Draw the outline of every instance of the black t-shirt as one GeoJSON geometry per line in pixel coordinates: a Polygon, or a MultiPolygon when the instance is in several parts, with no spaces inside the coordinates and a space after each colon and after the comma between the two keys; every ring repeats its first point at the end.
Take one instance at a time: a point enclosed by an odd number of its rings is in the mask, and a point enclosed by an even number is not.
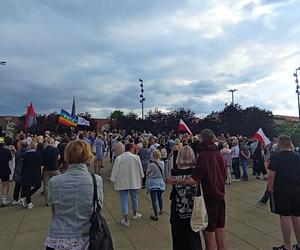
{"type": "Polygon", "coordinates": [[[3,177],[11,174],[11,171],[9,167],[9,161],[13,160],[12,159],[11,151],[9,149],[5,148],[0,148],[0,176],[4,176],[3,177]]]}
{"type": "Polygon", "coordinates": [[[67,143],[63,142],[59,144],[58,144],[57,148],[60,156],[60,161],[63,162],[64,162],[64,154],[67,143]]]}
{"type": "MultiPolygon", "coordinates": [[[[173,223],[177,223],[181,225],[185,225],[183,224],[189,225],[193,208],[193,199],[196,193],[196,188],[195,186],[181,185],[173,185],[172,191],[170,195],[171,205],[170,223],[175,224],[173,223]]],[[[187,178],[191,177],[194,168],[182,169],[176,168],[178,169],[172,169],[171,172],[172,177],[177,178],[187,178]]]]}
{"type": "Polygon", "coordinates": [[[59,152],[57,148],[50,146],[47,147],[41,151],[41,155],[43,164],[44,166],[44,170],[53,171],[59,170],[58,169],[58,160],[59,152]]]}
{"type": "Polygon", "coordinates": [[[276,172],[274,183],[274,188],[273,188],[275,192],[280,192],[294,194],[300,194],[300,157],[297,153],[290,151],[281,151],[271,156],[269,167],[269,169],[276,172]]]}

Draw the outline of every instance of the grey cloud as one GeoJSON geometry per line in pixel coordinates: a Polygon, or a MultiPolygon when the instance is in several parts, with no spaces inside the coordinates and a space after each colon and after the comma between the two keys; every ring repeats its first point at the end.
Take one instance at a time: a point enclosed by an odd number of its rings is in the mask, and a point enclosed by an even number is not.
{"type": "MultiPolygon", "coordinates": [[[[6,66],[0,68],[0,85],[5,94],[1,93],[0,106],[0,114],[22,114],[30,101],[34,102],[38,111],[47,112],[70,107],[72,98],[76,95],[78,112],[91,111],[95,114],[102,115],[116,108],[139,109],[139,87],[138,78],[143,78],[145,82],[145,95],[147,108],[153,108],[157,106],[169,107],[187,105],[200,114],[221,108],[223,100],[212,103],[201,102],[201,98],[225,90],[227,84],[241,84],[266,77],[277,68],[280,62],[273,62],[274,58],[261,60],[257,57],[257,62],[238,73],[215,71],[215,65],[229,56],[235,48],[251,41],[272,45],[275,37],[279,43],[286,41],[284,37],[271,33],[261,24],[261,20],[242,22],[243,26],[235,25],[227,27],[223,36],[215,39],[205,39],[197,32],[174,26],[170,19],[178,11],[193,14],[212,6],[212,2],[204,3],[197,1],[158,1],[123,0],[105,1],[49,1],[27,1],[23,4],[8,0],[2,0],[0,11],[0,32],[1,38],[0,59],[8,62],[6,66]],[[192,101],[180,103],[174,96],[187,97],[192,101]],[[180,81],[185,82],[184,86],[179,85],[180,81]]],[[[299,41],[295,37],[295,45],[299,41]]]]}

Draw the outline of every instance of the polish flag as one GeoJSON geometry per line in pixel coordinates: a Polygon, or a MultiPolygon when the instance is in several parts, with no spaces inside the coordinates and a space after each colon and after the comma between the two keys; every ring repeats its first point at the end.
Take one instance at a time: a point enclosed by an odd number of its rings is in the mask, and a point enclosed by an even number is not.
{"type": "Polygon", "coordinates": [[[188,127],[182,119],[180,119],[179,126],[178,130],[181,131],[185,131],[192,135],[192,133],[188,127]]]}
{"type": "Polygon", "coordinates": [[[259,128],[259,129],[255,134],[253,137],[255,139],[265,144],[265,145],[269,145],[271,142],[268,137],[267,138],[262,129],[263,128],[259,128]]]}

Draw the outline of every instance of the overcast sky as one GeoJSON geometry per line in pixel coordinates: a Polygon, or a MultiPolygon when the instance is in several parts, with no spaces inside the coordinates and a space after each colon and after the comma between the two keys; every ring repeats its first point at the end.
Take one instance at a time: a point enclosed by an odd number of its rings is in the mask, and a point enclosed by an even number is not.
{"type": "Polygon", "coordinates": [[[0,0],[0,61],[7,61],[6,66],[0,66],[0,115],[20,115],[24,113],[27,105],[32,101],[38,113],[48,113],[63,108],[70,112],[73,96],[76,96],[76,112],[89,112],[95,117],[107,117],[114,109],[121,109],[126,112],[131,111],[141,114],[141,106],[139,102],[140,89],[138,79],[142,78],[144,82],[146,111],[156,108],[166,110],[182,107],[191,109],[201,117],[224,108],[225,103],[231,103],[231,94],[226,91],[230,88],[236,88],[235,99],[243,108],[253,105],[271,110],[276,114],[297,116],[298,110],[293,73],[300,64],[300,3],[295,0],[111,0],[0,0]]]}

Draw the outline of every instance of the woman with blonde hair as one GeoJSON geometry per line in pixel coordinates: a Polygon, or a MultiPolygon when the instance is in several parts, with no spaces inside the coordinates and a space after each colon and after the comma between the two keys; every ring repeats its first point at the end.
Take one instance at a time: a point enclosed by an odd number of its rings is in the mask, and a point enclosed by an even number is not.
{"type": "Polygon", "coordinates": [[[160,162],[160,157],[161,155],[159,150],[154,150],[151,155],[150,158],[150,163],[148,166],[146,173],[147,178],[146,183],[146,187],[147,189],[150,193],[152,205],[153,213],[150,218],[153,220],[158,220],[158,214],[162,215],[163,213],[163,204],[162,195],[165,189],[164,174],[164,164],[161,160],[160,162]],[[160,212],[158,213],[157,208],[157,201],[159,205],[160,212]]]}
{"type": "MultiPolygon", "coordinates": [[[[191,229],[190,222],[194,203],[193,199],[196,194],[196,186],[184,185],[173,185],[172,190],[170,195],[171,205],[170,222],[171,226],[173,246],[173,250],[183,250],[181,249],[190,250],[201,250],[202,246],[199,232],[195,232],[191,229]]],[[[191,177],[195,166],[195,156],[193,151],[190,146],[183,146],[178,152],[176,163],[177,163],[178,168],[171,170],[172,178],[179,179],[183,179],[191,177]]]]}
{"type": "MultiPolygon", "coordinates": [[[[52,177],[49,181],[48,203],[51,209],[52,215],[49,229],[45,244],[48,250],[59,249],[67,249],[71,250],[78,249],[86,250],[89,246],[89,239],[90,219],[93,212],[93,204],[94,184],[92,176],[89,172],[86,163],[92,160],[93,156],[90,145],[86,142],[82,140],[70,141],[65,148],[65,160],[69,162],[70,166],[64,174],[52,177]]],[[[98,198],[100,207],[102,208],[103,198],[103,190],[102,179],[99,175],[95,175],[96,181],[98,198]]]]}

